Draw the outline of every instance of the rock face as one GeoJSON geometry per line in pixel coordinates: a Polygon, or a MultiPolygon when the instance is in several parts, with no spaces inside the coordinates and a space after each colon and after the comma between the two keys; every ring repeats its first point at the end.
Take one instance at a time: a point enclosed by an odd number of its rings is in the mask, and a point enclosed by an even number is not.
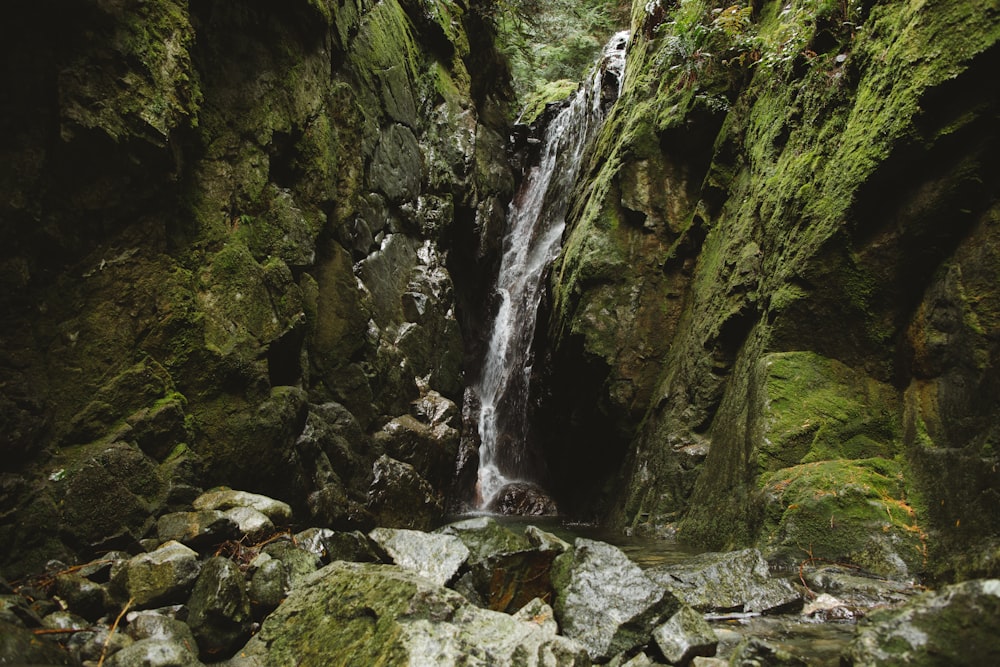
{"type": "MultiPolygon", "coordinates": [[[[296,0],[278,5],[125,0],[81,3],[61,17],[70,29],[45,30],[47,8],[38,6],[19,16],[20,30],[4,30],[0,151],[8,168],[0,182],[0,309],[4,313],[0,362],[0,419],[4,515],[0,523],[0,566],[12,576],[38,568],[48,558],[135,546],[157,515],[219,482],[277,497],[329,526],[368,530],[373,526],[368,493],[380,447],[407,464],[441,501],[448,488],[457,435],[443,413],[410,404],[460,400],[465,352],[458,304],[476,293],[498,243],[477,237],[481,229],[496,233],[514,182],[505,161],[503,71],[488,25],[467,3],[448,0],[296,0]],[[471,278],[458,290],[451,271],[456,267],[471,278]]],[[[394,507],[395,525],[404,525],[416,505],[394,507]]],[[[256,507],[280,526],[284,520],[256,507]]]]}
{"type": "Polygon", "coordinates": [[[712,11],[719,3],[688,0],[678,3],[633,1],[633,31],[624,90],[603,129],[568,223],[564,248],[551,273],[552,300],[543,416],[554,496],[563,512],[603,513],[619,526],[651,534],[676,526],[681,536],[713,549],[758,546],[767,557],[796,562],[812,557],[851,563],[895,578],[931,570],[946,576],[978,576],[994,571],[998,524],[996,439],[1000,394],[996,382],[1000,302],[996,288],[998,245],[997,101],[985,74],[997,66],[996,8],[961,0],[936,13],[894,2],[817,8],[768,0],[712,11]]]}
{"type": "Polygon", "coordinates": [[[456,592],[440,587],[414,573],[392,566],[365,564],[334,563],[317,572],[264,622],[260,631],[231,663],[234,667],[246,665],[400,664],[534,666],[538,665],[583,666],[591,664],[584,649],[574,641],[557,635],[551,626],[473,607],[456,592]]]}

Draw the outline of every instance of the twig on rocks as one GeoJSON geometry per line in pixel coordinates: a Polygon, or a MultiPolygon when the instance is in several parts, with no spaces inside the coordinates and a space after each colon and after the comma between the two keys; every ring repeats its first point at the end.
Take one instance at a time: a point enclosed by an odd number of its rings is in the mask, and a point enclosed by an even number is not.
{"type": "Polygon", "coordinates": [[[134,602],[134,598],[130,598],[126,603],[116,618],[109,630],[108,635],[104,643],[97,667],[103,667],[111,640],[121,620],[134,602]]]}

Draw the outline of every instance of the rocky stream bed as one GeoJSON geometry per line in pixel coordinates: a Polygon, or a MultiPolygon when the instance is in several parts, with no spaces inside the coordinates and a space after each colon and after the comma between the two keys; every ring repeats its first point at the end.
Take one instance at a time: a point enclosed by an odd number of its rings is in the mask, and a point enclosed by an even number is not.
{"type": "Polygon", "coordinates": [[[19,582],[0,582],[0,664],[99,665],[110,667],[163,667],[216,664],[234,667],[265,665],[608,665],[636,667],[644,665],[985,664],[998,648],[1000,580],[975,580],[933,591],[821,562],[804,562],[790,577],[772,573],[758,550],[750,549],[636,563],[621,547],[581,536],[571,542],[526,521],[503,525],[488,515],[465,518],[431,532],[377,527],[367,534],[318,528],[296,529],[290,506],[261,495],[221,488],[202,493],[188,510],[161,515],[139,554],[113,551],[82,565],[50,561],[46,572],[19,582]]]}

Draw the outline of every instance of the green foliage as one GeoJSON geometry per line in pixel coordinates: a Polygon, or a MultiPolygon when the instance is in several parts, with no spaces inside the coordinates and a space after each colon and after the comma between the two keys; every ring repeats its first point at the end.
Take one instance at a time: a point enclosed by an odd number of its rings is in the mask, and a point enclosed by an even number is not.
{"type": "Polygon", "coordinates": [[[657,36],[663,36],[664,43],[657,59],[657,65],[677,74],[677,79],[679,87],[691,87],[719,67],[748,66],[760,58],[759,42],[752,19],[752,7],[735,4],[725,8],[712,8],[702,0],[682,0],[672,19],[657,26],[654,31],[657,36]]]}
{"type": "Polygon", "coordinates": [[[501,0],[490,3],[488,15],[495,27],[501,49],[510,62],[516,99],[515,111],[521,111],[532,96],[538,96],[552,83],[559,80],[580,81],[590,69],[604,44],[613,33],[628,25],[628,3],[623,0],[586,0],[582,2],[567,0],[553,0],[543,3],[536,0],[501,0]]]}

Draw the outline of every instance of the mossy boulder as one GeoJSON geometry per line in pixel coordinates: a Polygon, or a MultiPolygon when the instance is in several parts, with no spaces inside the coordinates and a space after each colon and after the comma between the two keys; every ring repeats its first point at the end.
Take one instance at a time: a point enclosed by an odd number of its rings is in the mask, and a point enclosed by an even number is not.
{"type": "Polygon", "coordinates": [[[838,460],[808,463],[776,471],[764,477],[765,519],[762,531],[762,545],[769,558],[792,563],[818,558],[836,562],[848,562],[880,575],[903,578],[922,571],[926,565],[926,535],[917,520],[917,514],[906,492],[904,467],[895,460],[876,459],[838,460]]]}

